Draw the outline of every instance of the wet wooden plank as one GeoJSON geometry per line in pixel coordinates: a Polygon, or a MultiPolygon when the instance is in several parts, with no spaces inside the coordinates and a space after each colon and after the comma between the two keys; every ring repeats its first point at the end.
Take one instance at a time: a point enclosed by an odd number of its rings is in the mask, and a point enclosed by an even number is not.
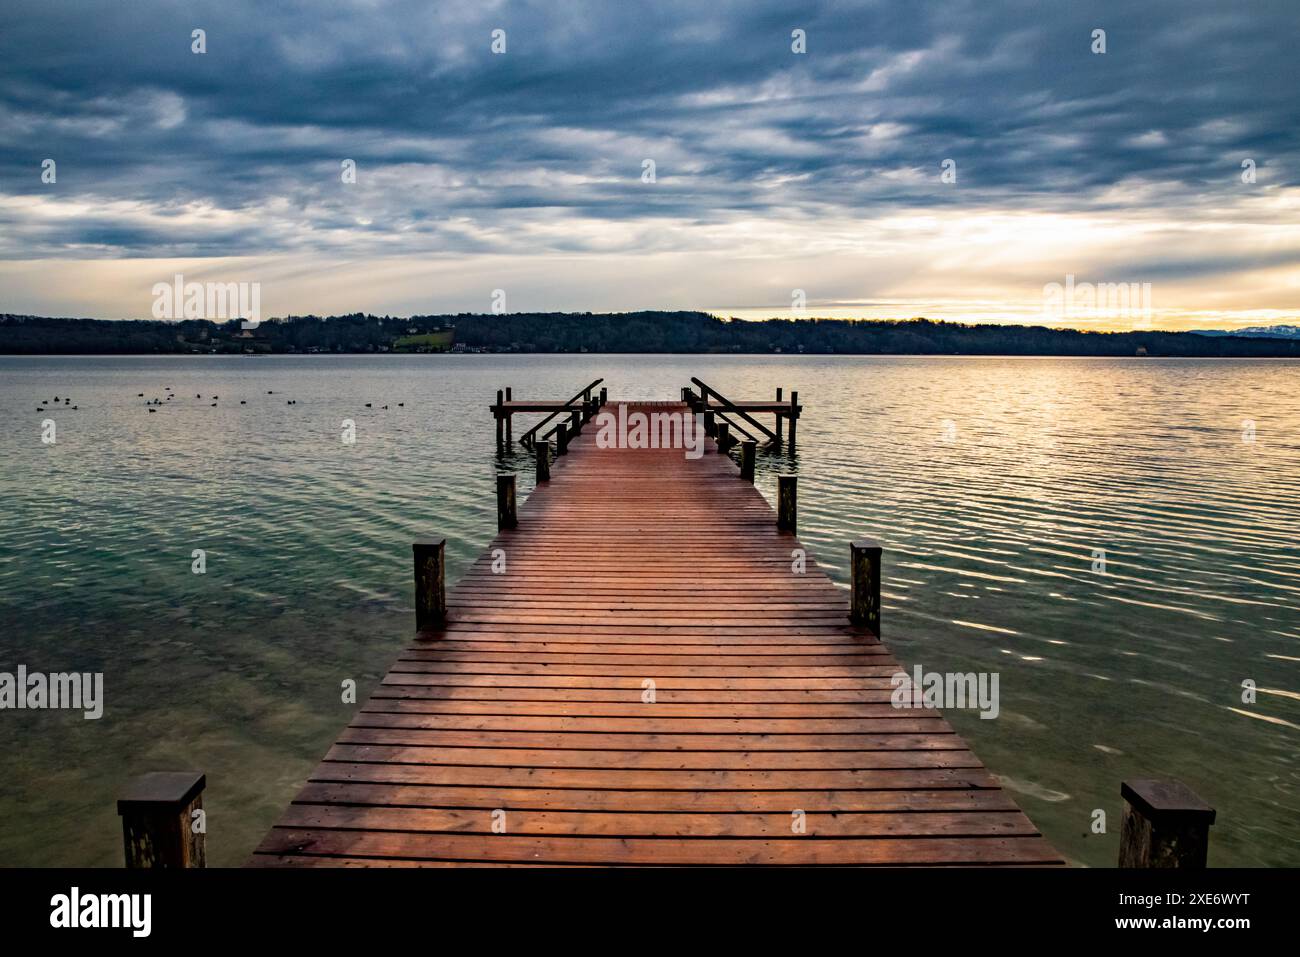
{"type": "Polygon", "coordinates": [[[776,529],[774,514],[753,485],[739,480],[734,460],[713,450],[690,460],[679,450],[599,450],[591,424],[519,510],[517,527],[501,533],[448,596],[448,624],[438,635],[412,642],[338,739],[249,863],[259,866],[356,866],[1009,865],[1059,865],[1061,859],[937,711],[893,708],[890,679],[900,668],[886,647],[847,620],[847,592],[833,585],[810,557],[802,575],[791,567],[797,539],[776,529]],[[508,570],[494,574],[492,549],[505,549],[508,570]]]}

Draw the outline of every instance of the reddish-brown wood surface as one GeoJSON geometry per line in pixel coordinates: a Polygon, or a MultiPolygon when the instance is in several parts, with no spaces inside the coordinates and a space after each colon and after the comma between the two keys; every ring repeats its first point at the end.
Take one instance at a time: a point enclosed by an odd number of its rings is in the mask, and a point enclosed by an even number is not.
{"type": "Polygon", "coordinates": [[[520,506],[518,527],[501,534],[449,594],[447,628],[411,644],[345,730],[251,860],[265,866],[623,865],[1017,865],[1062,862],[937,711],[892,708],[889,679],[900,667],[875,637],[847,623],[847,598],[808,557],[805,573],[792,571],[796,537],[777,530],[772,510],[729,457],[709,451],[693,461],[680,450],[598,449],[593,422],[552,467],[552,478],[520,506]],[[491,552],[505,550],[506,573],[493,574],[491,552]]]}

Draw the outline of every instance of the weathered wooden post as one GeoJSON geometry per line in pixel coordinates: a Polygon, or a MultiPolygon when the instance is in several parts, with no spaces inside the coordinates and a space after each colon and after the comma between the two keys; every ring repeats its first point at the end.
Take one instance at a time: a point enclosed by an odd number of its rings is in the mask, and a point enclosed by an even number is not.
{"type": "Polygon", "coordinates": [[[1119,868],[1164,868],[1205,869],[1207,861],[1209,827],[1215,822],[1216,811],[1182,782],[1166,779],[1139,779],[1121,783],[1121,794],[1125,802],[1121,828],[1119,868]]]}
{"type": "Polygon", "coordinates": [[[497,507],[498,531],[516,528],[517,524],[516,499],[516,475],[512,473],[498,473],[497,478],[497,507]]]}
{"type": "Polygon", "coordinates": [[[880,633],[881,590],[881,565],[882,547],[872,540],[860,539],[851,543],[850,573],[851,577],[851,605],[850,618],[856,624],[865,625],[878,637],[880,633]]]}
{"type": "Polygon", "coordinates": [[[550,480],[550,443],[544,442],[537,442],[535,446],[536,466],[536,482],[539,484],[550,480]]]}
{"type": "Polygon", "coordinates": [[[740,479],[753,483],[755,479],[755,471],[757,440],[748,439],[741,441],[740,479]]]}
{"type": "Polygon", "coordinates": [[[568,432],[565,423],[561,422],[555,429],[556,449],[556,453],[557,457],[567,454],[568,436],[568,432]]]}
{"type": "Polygon", "coordinates": [[[718,422],[716,425],[716,446],[718,452],[725,452],[730,444],[730,425],[726,422],[718,422]]]}
{"type": "Polygon", "coordinates": [[[503,390],[498,390],[496,405],[494,412],[496,420],[496,440],[498,448],[502,447],[504,442],[503,421],[503,412],[504,394],[503,390]]]}
{"type": "Polygon", "coordinates": [[[585,398],[582,404],[581,415],[581,419],[584,425],[590,422],[593,413],[592,408],[592,402],[589,398],[585,398]]]}
{"type": "MultiPolygon", "coordinates": [[[[783,438],[784,428],[783,424],[784,418],[780,411],[775,414],[775,423],[776,445],[781,445],[784,440],[783,438]]],[[[782,401],[783,391],[783,387],[776,387],[775,399],[778,404],[782,401]]]]}
{"type": "Polygon", "coordinates": [[[203,811],[202,794],[206,784],[205,775],[198,772],[149,772],[131,781],[116,803],[122,821],[126,868],[206,868],[206,822],[203,811]]]}
{"type": "Polygon", "coordinates": [[[789,531],[793,533],[797,531],[797,476],[790,474],[777,475],[778,495],[778,529],[789,531]]]}
{"type": "Polygon", "coordinates": [[[599,395],[599,406],[603,408],[607,403],[607,387],[601,387],[599,395]]]}
{"type": "MultiPolygon", "coordinates": [[[[512,415],[508,410],[505,414],[505,441],[507,445],[512,445],[513,440],[512,433],[512,415]]],[[[512,388],[508,386],[505,390],[505,400],[508,404],[512,399],[512,388]]]]}
{"type": "Polygon", "coordinates": [[[788,436],[788,443],[792,452],[796,443],[796,432],[798,416],[798,391],[791,391],[788,436]]]}
{"type": "Polygon", "coordinates": [[[582,428],[582,420],[581,413],[577,410],[573,410],[570,415],[571,437],[575,437],[581,434],[582,428]]]}
{"type": "Polygon", "coordinates": [[[704,424],[704,428],[706,435],[712,436],[717,434],[716,414],[714,410],[708,410],[703,413],[704,424]]]}
{"type": "Polygon", "coordinates": [[[413,542],[414,560],[416,632],[423,632],[439,628],[444,624],[446,616],[445,575],[445,539],[430,540],[413,542]]]}

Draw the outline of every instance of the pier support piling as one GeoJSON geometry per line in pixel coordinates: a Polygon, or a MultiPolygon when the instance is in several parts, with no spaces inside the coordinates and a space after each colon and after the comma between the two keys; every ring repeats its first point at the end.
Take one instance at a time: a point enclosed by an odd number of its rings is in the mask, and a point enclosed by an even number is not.
{"type": "Polygon", "coordinates": [[[414,561],[416,626],[417,633],[439,628],[444,624],[446,615],[445,578],[445,539],[417,541],[413,545],[414,561]]]}
{"type": "Polygon", "coordinates": [[[556,452],[557,457],[567,454],[568,436],[567,428],[564,423],[560,423],[555,430],[556,452]]]}
{"type": "Polygon", "coordinates": [[[517,526],[516,488],[516,473],[501,473],[496,476],[498,531],[512,529],[517,526]]]}
{"type": "Polygon", "coordinates": [[[741,445],[740,479],[753,483],[755,479],[755,471],[757,440],[742,440],[741,445]]]}
{"type": "Polygon", "coordinates": [[[538,442],[535,447],[536,465],[536,479],[537,485],[550,480],[550,446],[549,442],[538,442]]]}
{"type": "MultiPolygon", "coordinates": [[[[784,440],[783,436],[784,432],[783,417],[782,413],[778,412],[775,415],[775,432],[776,436],[775,443],[778,447],[782,444],[784,440]]],[[[783,387],[777,387],[775,393],[775,399],[777,403],[781,403],[783,396],[783,387]]]]}
{"type": "Polygon", "coordinates": [[[796,441],[796,434],[798,415],[798,391],[791,391],[788,433],[788,439],[789,451],[794,452],[796,441]]]}
{"type": "Polygon", "coordinates": [[[202,793],[206,783],[205,774],[185,770],[181,772],[155,772],[142,775],[131,782],[116,803],[122,821],[126,868],[206,868],[206,823],[203,813],[202,793]]]}
{"type": "Polygon", "coordinates": [[[778,510],[777,525],[779,529],[793,533],[797,532],[797,475],[783,474],[777,476],[778,496],[778,510]]]}
{"type": "Polygon", "coordinates": [[[1184,784],[1176,780],[1140,779],[1121,783],[1121,794],[1125,802],[1122,820],[1119,859],[1120,868],[1162,868],[1205,869],[1207,861],[1209,828],[1215,821],[1216,811],[1184,784]]]}
{"type": "Polygon", "coordinates": [[[730,425],[726,422],[718,422],[716,425],[716,443],[717,451],[721,453],[725,453],[731,442],[730,435],[730,425]]]}
{"type": "Polygon", "coordinates": [[[860,539],[851,543],[851,608],[850,617],[853,623],[866,626],[879,638],[880,632],[881,588],[881,569],[882,547],[872,540],[860,539]]]}

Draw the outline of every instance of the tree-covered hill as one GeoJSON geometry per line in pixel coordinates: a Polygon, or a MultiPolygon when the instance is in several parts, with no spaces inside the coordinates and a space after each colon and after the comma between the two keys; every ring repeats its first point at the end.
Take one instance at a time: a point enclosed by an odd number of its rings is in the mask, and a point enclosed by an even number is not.
{"type": "Polygon", "coordinates": [[[635,312],[627,313],[524,313],[501,315],[466,314],[399,317],[356,314],[332,317],[298,316],[267,320],[248,331],[238,322],[74,319],[0,315],[0,354],[134,354],[367,352],[461,350],[518,352],[908,354],[1261,357],[1300,357],[1300,340],[1207,336],[1194,333],[1144,332],[1101,333],[1016,325],[972,325],[925,320],[865,321],[830,319],[772,319],[761,321],[722,319],[700,312],[635,312]]]}

